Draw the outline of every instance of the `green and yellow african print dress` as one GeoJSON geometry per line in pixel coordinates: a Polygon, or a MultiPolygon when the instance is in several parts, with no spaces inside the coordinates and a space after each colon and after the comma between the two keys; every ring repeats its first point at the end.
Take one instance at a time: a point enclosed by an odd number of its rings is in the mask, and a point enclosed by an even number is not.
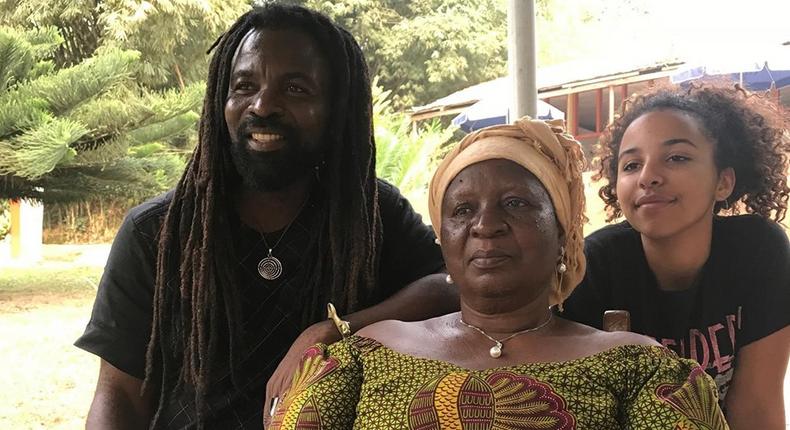
{"type": "Polygon", "coordinates": [[[634,345],[619,346],[592,356],[565,362],[528,364],[483,370],[468,370],[446,362],[405,355],[392,350],[369,338],[353,336],[327,347],[320,345],[310,348],[305,354],[300,368],[273,419],[273,428],[286,430],[399,429],[427,430],[616,429],[728,429],[717,403],[717,395],[713,382],[694,361],[679,358],[666,348],[634,345]]]}

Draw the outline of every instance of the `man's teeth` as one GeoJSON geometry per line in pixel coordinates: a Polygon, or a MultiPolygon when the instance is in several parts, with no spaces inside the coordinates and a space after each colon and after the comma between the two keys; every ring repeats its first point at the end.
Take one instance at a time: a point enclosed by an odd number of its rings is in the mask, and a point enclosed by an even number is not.
{"type": "Polygon", "coordinates": [[[264,142],[269,142],[273,141],[280,140],[282,139],[282,135],[276,134],[256,133],[252,133],[251,137],[255,140],[257,141],[264,142]]]}

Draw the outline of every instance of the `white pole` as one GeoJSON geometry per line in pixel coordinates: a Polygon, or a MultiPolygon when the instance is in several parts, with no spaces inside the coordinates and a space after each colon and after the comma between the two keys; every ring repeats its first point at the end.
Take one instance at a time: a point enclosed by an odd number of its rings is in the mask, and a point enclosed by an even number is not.
{"type": "Polygon", "coordinates": [[[534,0],[509,0],[508,19],[508,55],[509,75],[512,85],[513,93],[509,118],[513,121],[525,115],[535,117],[537,110],[536,63],[535,22],[535,9],[534,0]]]}

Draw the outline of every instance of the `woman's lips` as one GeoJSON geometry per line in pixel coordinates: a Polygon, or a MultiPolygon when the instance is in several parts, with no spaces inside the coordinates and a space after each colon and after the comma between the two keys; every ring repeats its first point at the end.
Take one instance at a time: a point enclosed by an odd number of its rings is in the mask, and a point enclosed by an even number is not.
{"type": "Polygon", "coordinates": [[[480,269],[488,269],[495,268],[504,264],[511,258],[504,252],[497,250],[477,250],[472,256],[470,263],[473,266],[480,269]]]}
{"type": "Polygon", "coordinates": [[[492,257],[472,258],[471,264],[475,267],[481,269],[489,269],[498,267],[506,263],[509,259],[509,257],[501,256],[503,257],[492,257]]]}

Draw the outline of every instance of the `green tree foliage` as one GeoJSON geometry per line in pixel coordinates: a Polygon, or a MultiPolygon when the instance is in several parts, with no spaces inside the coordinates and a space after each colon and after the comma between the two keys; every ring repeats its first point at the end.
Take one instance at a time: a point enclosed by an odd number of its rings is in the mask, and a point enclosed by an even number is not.
{"type": "Polygon", "coordinates": [[[10,231],[11,220],[10,219],[10,206],[8,201],[0,199],[0,241],[4,240],[10,231]]]}
{"type": "Polygon", "coordinates": [[[221,33],[249,7],[249,0],[162,0],[140,1],[113,0],[0,0],[0,24],[20,28],[55,27],[63,39],[55,51],[53,60],[58,67],[74,65],[109,47],[138,51],[141,55],[141,62],[135,73],[137,82],[149,88],[163,89],[186,86],[191,82],[204,79],[208,61],[206,52],[221,33]]]}
{"type": "MultiPolygon", "coordinates": [[[[392,103],[397,110],[427,103],[469,86],[507,75],[507,0],[289,0],[322,11],[346,27],[360,42],[373,76],[378,76],[382,86],[393,90],[392,103]]],[[[651,5],[648,0],[624,0],[616,2],[605,0],[536,0],[536,38],[539,67],[577,60],[599,58],[615,49],[634,55],[643,52],[638,47],[648,43],[644,33],[651,5]]]]}
{"type": "Polygon", "coordinates": [[[105,7],[107,11],[103,16],[106,31],[105,44],[141,52],[142,63],[137,75],[138,81],[151,88],[182,88],[190,82],[205,80],[209,57],[206,52],[219,36],[241,15],[249,8],[249,0],[178,0],[133,2],[122,0],[108,0],[105,7]]]}
{"type": "Polygon", "coordinates": [[[101,13],[105,6],[103,2],[95,0],[54,0],[45,2],[40,0],[0,0],[0,25],[29,29],[54,28],[59,33],[61,40],[55,47],[52,58],[53,62],[59,67],[74,65],[90,57],[100,45],[103,29],[101,13]]]}
{"type": "Polygon", "coordinates": [[[171,185],[183,167],[182,150],[163,143],[165,139],[192,134],[204,88],[202,84],[193,84],[181,91],[153,92],[137,85],[132,78],[141,61],[139,52],[109,47],[98,50],[90,57],[72,66],[58,69],[40,64],[52,64],[49,56],[63,40],[53,28],[26,31],[0,26],[0,72],[4,82],[0,90],[0,198],[31,198],[50,202],[77,201],[100,196],[106,198],[147,197],[171,185]],[[137,149],[145,145],[149,148],[144,151],[137,149]]]}
{"type": "Polygon", "coordinates": [[[134,202],[165,190],[175,183],[194,144],[209,56],[205,54],[220,34],[249,7],[249,0],[154,0],[148,1],[100,0],[0,0],[0,198],[28,197],[43,200],[48,203],[105,199],[134,202]]]}
{"type": "Polygon", "coordinates": [[[383,87],[394,89],[391,99],[394,107],[400,109],[426,103],[460,89],[477,83],[502,76],[506,73],[506,9],[504,0],[430,0],[405,2],[393,0],[306,0],[292,1],[322,11],[348,29],[359,40],[369,64],[372,76],[378,76],[383,87]]]}
{"type": "MultiPolygon", "coordinates": [[[[218,37],[248,6],[248,0],[51,0],[0,0],[0,139],[0,196],[26,195],[41,198],[74,198],[80,193],[60,184],[78,184],[86,190],[103,190],[123,196],[122,175],[129,173],[128,182],[141,181],[148,195],[166,186],[153,180],[173,181],[193,140],[208,57],[205,52],[218,37]],[[175,168],[173,173],[164,173],[163,168],[175,168]]],[[[350,30],[360,42],[370,64],[371,76],[378,76],[380,86],[393,90],[386,99],[388,114],[437,99],[458,89],[506,74],[506,0],[284,0],[321,10],[350,30]]],[[[605,38],[597,37],[618,20],[637,24],[648,0],[625,0],[616,4],[602,0],[537,0],[539,64],[546,65],[575,58],[596,45],[606,46],[605,38]]],[[[381,156],[386,157],[387,145],[399,139],[411,139],[411,125],[379,117],[378,130],[390,130],[390,136],[380,136],[381,156]]],[[[444,129],[437,123],[423,126],[440,134],[444,129]]],[[[393,154],[406,149],[393,143],[393,154]]],[[[135,186],[128,186],[129,194],[137,193],[135,186]]]]}

